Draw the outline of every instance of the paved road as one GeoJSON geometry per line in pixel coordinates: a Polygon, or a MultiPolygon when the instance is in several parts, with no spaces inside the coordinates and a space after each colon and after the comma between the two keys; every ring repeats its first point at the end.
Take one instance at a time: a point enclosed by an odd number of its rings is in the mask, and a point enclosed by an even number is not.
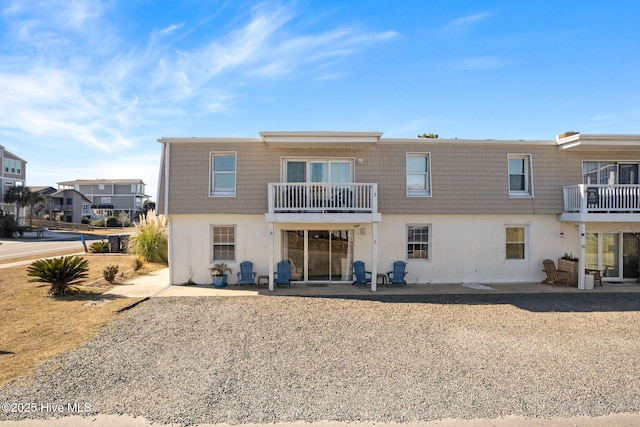
{"type": "MultiPolygon", "coordinates": [[[[46,231],[42,239],[35,239],[35,233],[25,233],[25,238],[19,239],[0,239],[0,262],[17,258],[32,256],[35,258],[46,255],[48,253],[76,250],[79,252],[84,252],[84,248],[79,233],[61,233],[46,231]]],[[[107,238],[107,236],[84,235],[85,241],[102,240],[107,238]]]]}

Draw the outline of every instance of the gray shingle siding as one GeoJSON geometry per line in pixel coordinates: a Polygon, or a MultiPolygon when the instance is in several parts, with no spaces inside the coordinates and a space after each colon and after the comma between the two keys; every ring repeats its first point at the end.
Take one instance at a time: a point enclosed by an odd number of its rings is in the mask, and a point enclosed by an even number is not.
{"type": "MultiPolygon", "coordinates": [[[[172,142],[170,149],[170,169],[169,214],[202,214],[223,213],[254,214],[267,212],[267,183],[280,181],[281,158],[286,157],[335,157],[355,159],[354,166],[355,182],[378,183],[379,211],[384,214],[560,214],[563,209],[562,186],[582,183],[581,165],[583,160],[636,160],[640,157],[631,152],[598,152],[559,150],[553,141],[512,141],[500,142],[445,140],[383,140],[372,147],[361,149],[274,149],[260,141],[202,142],[172,142]],[[232,151],[237,152],[236,197],[209,197],[210,153],[216,151],[232,151]],[[405,162],[407,152],[425,152],[431,155],[431,197],[406,197],[405,162]],[[508,183],[508,154],[525,154],[531,156],[534,198],[509,198],[508,183]]],[[[158,209],[163,212],[165,190],[164,163],[163,159],[159,184],[158,209]]]]}

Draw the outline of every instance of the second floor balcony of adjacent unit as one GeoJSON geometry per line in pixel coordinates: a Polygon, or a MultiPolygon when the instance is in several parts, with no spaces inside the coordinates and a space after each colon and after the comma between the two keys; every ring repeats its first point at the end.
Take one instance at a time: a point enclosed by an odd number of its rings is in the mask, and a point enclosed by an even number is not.
{"type": "Polygon", "coordinates": [[[324,183],[307,182],[303,183],[268,183],[268,204],[267,221],[272,222],[379,222],[382,215],[378,212],[377,189],[377,183],[324,183]]]}
{"type": "Polygon", "coordinates": [[[594,184],[579,184],[563,187],[564,210],[559,219],[566,221],[599,222],[640,222],[640,185],[634,184],[618,184],[614,185],[594,184]]]}

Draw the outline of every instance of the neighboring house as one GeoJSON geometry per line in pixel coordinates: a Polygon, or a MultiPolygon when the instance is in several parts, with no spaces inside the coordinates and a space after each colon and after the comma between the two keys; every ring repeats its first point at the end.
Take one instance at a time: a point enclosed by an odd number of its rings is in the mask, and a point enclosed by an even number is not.
{"type": "MultiPolygon", "coordinates": [[[[4,198],[7,188],[17,186],[21,186],[25,185],[26,177],[26,161],[6,150],[4,146],[0,145],[0,163],[2,167],[0,174],[0,209],[5,212],[17,213],[15,204],[4,204],[4,198]]],[[[23,215],[20,215],[22,221],[23,215]]]]}
{"type": "MultiPolygon", "coordinates": [[[[373,274],[390,271],[395,260],[406,261],[408,283],[541,282],[543,259],[556,260],[566,253],[579,257],[579,270],[596,269],[604,271],[605,280],[637,279],[640,224],[640,186],[638,182],[640,159],[640,135],[586,135],[569,131],[553,140],[481,140],[410,138],[383,138],[380,132],[261,132],[259,138],[161,138],[162,154],[157,208],[169,218],[170,280],[173,284],[210,281],[209,269],[214,263],[225,262],[237,273],[240,261],[251,260],[258,275],[268,275],[271,289],[277,261],[290,260],[294,282],[350,283],[353,260],[362,260],[373,274]]],[[[579,286],[584,286],[585,275],[579,274],[579,286]]]]}
{"type": "Polygon", "coordinates": [[[121,218],[126,217],[132,220],[136,219],[143,210],[144,202],[148,200],[150,196],[145,195],[145,185],[143,181],[139,179],[105,179],[85,180],[81,179],[72,181],[58,182],[58,190],[72,189],[77,191],[85,196],[91,203],[90,207],[97,218],[108,217],[116,217],[121,218]]]}
{"type": "Polygon", "coordinates": [[[95,216],[91,207],[92,202],[82,194],[75,190],[71,189],[57,190],[52,187],[29,187],[31,191],[39,193],[43,195],[45,199],[44,203],[34,207],[34,214],[38,219],[42,219],[44,215],[48,215],[50,220],[55,220],[60,215],[63,222],[74,223],[81,223],[83,219],[91,219],[95,216]]]}

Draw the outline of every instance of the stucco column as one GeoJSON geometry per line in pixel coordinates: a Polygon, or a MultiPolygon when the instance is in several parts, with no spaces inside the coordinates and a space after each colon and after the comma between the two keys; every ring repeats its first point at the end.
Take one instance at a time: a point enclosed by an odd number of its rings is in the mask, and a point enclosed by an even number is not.
{"type": "Polygon", "coordinates": [[[585,248],[586,244],[586,227],[584,222],[579,222],[578,239],[579,244],[578,247],[578,289],[585,289],[585,258],[586,252],[585,248]]]}
{"type": "Polygon", "coordinates": [[[274,250],[275,252],[274,243],[274,223],[269,221],[268,226],[268,233],[269,267],[269,275],[268,286],[269,292],[274,292],[274,250]]]}
{"type": "Polygon", "coordinates": [[[377,223],[372,221],[372,258],[371,291],[374,292],[377,290],[377,231],[377,223]]]}

